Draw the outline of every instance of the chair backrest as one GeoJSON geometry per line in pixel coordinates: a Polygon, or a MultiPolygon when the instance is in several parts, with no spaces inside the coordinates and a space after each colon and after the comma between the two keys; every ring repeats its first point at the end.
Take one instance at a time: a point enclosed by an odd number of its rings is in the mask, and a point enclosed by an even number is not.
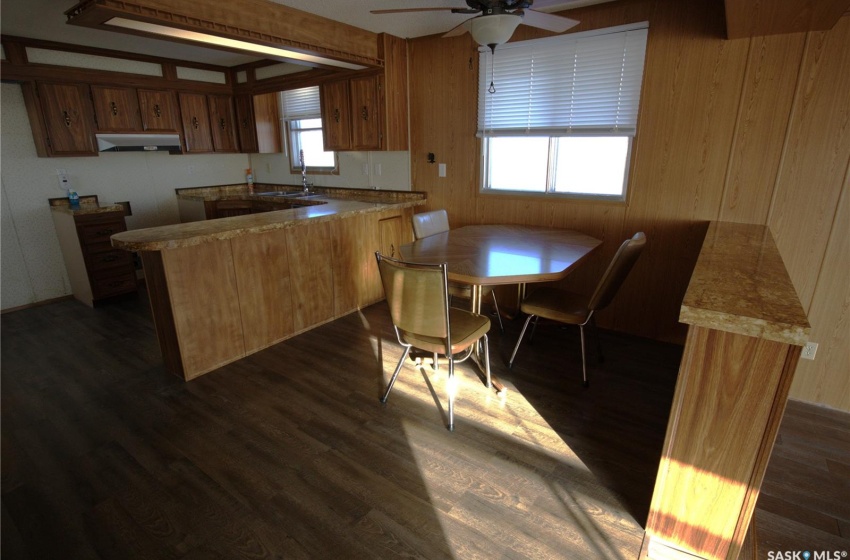
{"type": "Polygon", "coordinates": [[[414,214],[412,219],[415,238],[419,239],[443,232],[449,231],[449,224],[446,210],[442,209],[423,213],[414,214]]]}
{"type": "Polygon", "coordinates": [[[646,238],[644,232],[638,232],[631,238],[624,241],[620,246],[600,281],[588,304],[588,310],[597,311],[603,309],[609,305],[646,245],[646,238]]]}
{"type": "Polygon", "coordinates": [[[447,285],[447,264],[422,264],[406,262],[383,256],[377,251],[376,256],[382,282],[394,325],[404,333],[413,333],[450,341],[449,304],[447,285]]]}

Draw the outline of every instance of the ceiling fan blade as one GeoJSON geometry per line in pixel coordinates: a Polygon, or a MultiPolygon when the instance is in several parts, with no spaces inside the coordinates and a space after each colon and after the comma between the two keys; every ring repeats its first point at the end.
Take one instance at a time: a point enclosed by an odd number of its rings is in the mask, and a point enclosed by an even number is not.
{"type": "Polygon", "coordinates": [[[415,8],[397,9],[393,9],[371,10],[370,13],[375,14],[405,13],[412,12],[435,11],[450,11],[455,10],[458,8],[444,7],[434,7],[430,8],[415,8]]]}
{"type": "Polygon", "coordinates": [[[522,24],[558,33],[563,32],[579,24],[579,21],[564,17],[537,11],[530,9],[522,10],[522,24]]]}
{"type": "Polygon", "coordinates": [[[449,31],[442,35],[443,38],[458,36],[463,34],[468,31],[467,22],[467,20],[456,26],[449,31]]]}

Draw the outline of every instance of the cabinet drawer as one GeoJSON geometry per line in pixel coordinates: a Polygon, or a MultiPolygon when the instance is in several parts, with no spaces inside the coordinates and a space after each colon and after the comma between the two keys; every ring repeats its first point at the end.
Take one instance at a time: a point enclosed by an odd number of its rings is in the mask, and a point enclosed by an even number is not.
{"type": "Polygon", "coordinates": [[[99,243],[110,243],[111,236],[120,232],[126,231],[126,226],[123,220],[121,221],[115,221],[85,224],[78,226],[80,240],[82,245],[87,246],[99,243]]]}
{"type": "Polygon", "coordinates": [[[92,283],[92,292],[94,299],[97,299],[119,294],[136,291],[137,289],[137,281],[134,273],[126,273],[128,274],[114,275],[108,274],[102,277],[97,274],[93,274],[92,283]]]}
{"type": "Polygon", "coordinates": [[[132,265],[132,254],[123,250],[110,248],[110,250],[103,251],[91,252],[86,255],[86,261],[90,272],[113,269],[119,267],[127,267],[132,265]]]}

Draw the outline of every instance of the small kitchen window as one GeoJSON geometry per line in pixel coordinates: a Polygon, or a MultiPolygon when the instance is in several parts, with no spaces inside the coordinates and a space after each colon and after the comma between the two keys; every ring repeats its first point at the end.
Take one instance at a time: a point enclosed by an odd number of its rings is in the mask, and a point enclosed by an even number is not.
{"type": "Polygon", "coordinates": [[[535,194],[556,197],[625,202],[631,153],[636,128],[649,24],[644,23],[505,44],[498,47],[494,56],[488,47],[480,50],[478,135],[482,140],[482,193],[535,194]]]}
{"type": "Polygon", "coordinates": [[[301,172],[300,156],[302,149],[308,172],[315,173],[336,173],[338,169],[338,162],[336,152],[324,151],[319,86],[289,90],[281,92],[281,105],[283,110],[285,130],[288,138],[290,167],[291,171],[296,174],[301,172]]]}

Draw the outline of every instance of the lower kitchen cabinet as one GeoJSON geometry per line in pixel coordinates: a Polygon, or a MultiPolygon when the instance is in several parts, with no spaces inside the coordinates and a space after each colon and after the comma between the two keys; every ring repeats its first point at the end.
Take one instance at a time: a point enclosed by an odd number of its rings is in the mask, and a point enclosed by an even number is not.
{"type": "Polygon", "coordinates": [[[65,209],[53,210],[53,217],[74,297],[87,305],[92,307],[105,300],[137,292],[137,282],[132,253],[112,247],[110,240],[112,235],[126,230],[123,208],[112,211],[69,211],[65,202],[65,209]]]}

